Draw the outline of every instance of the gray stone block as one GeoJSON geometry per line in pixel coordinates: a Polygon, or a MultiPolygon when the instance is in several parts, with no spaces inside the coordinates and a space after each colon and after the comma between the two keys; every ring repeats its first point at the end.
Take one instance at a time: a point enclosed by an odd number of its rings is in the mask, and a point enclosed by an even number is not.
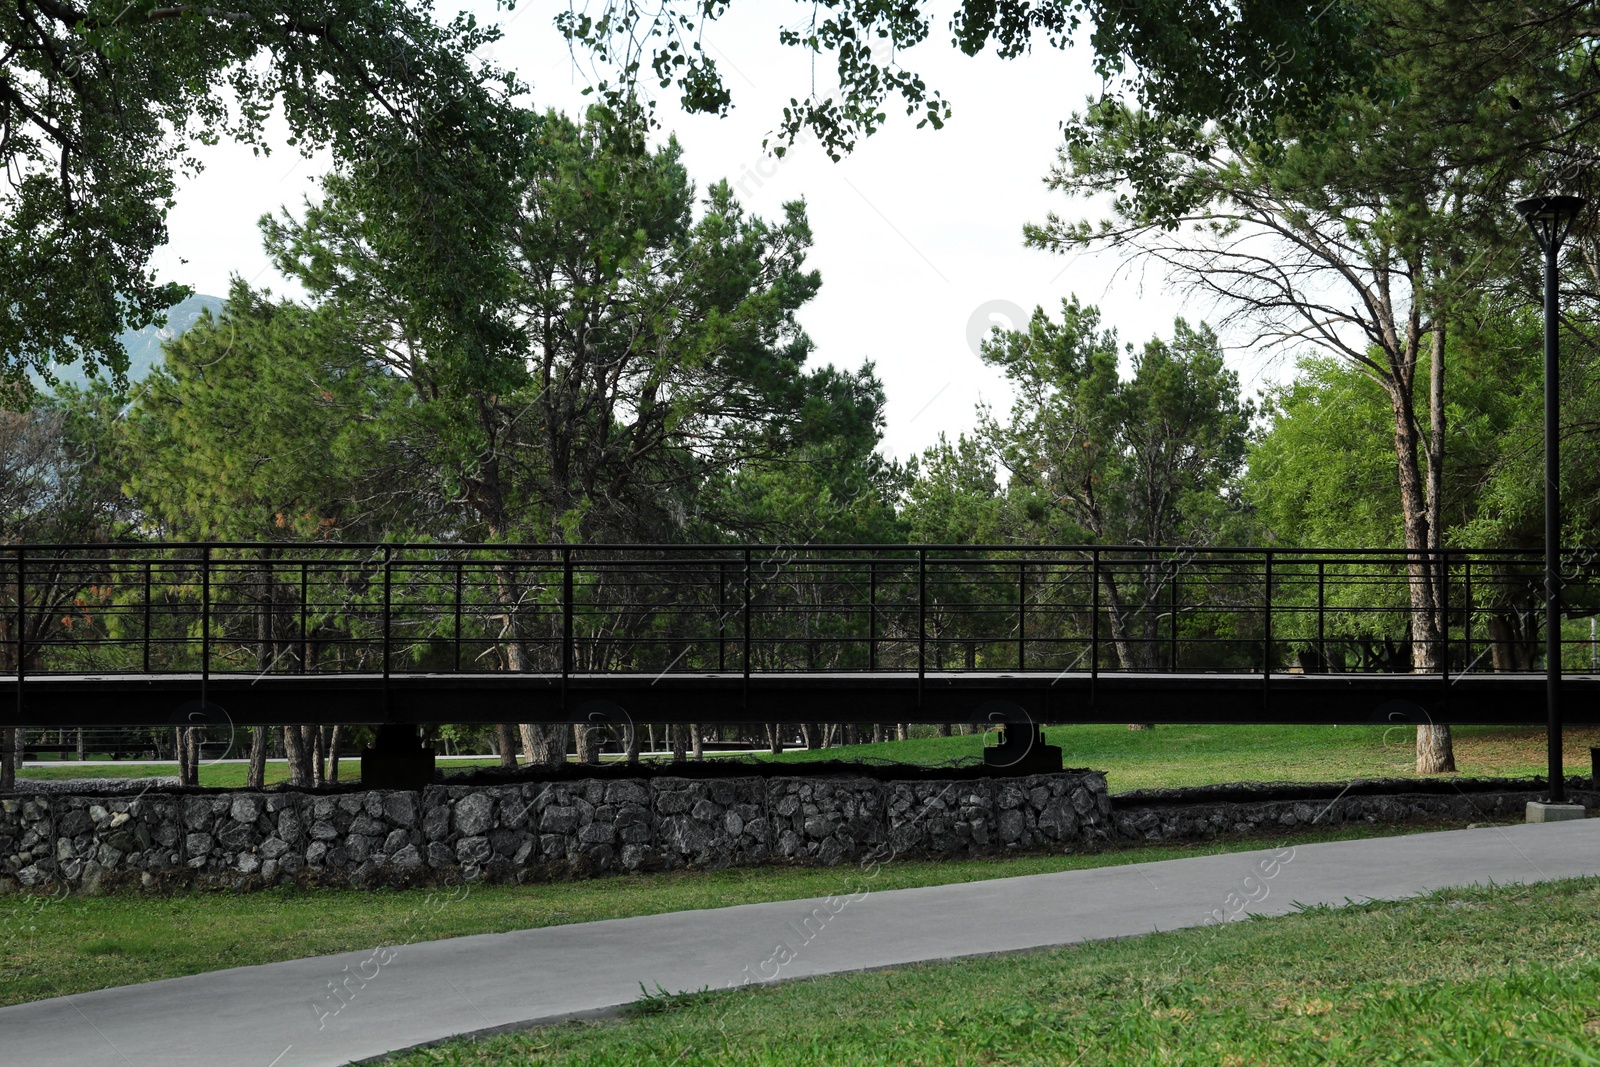
{"type": "Polygon", "coordinates": [[[247,794],[237,794],[232,799],[230,810],[231,818],[237,822],[253,824],[260,813],[262,804],[259,796],[247,794]]]}
{"type": "Polygon", "coordinates": [[[422,868],[423,860],[416,846],[408,844],[391,854],[387,863],[392,867],[403,870],[412,870],[422,868]]]}
{"type": "Polygon", "coordinates": [[[384,798],[382,805],[383,818],[396,827],[410,829],[416,827],[419,799],[417,793],[408,791],[398,791],[387,794],[384,798]]]}
{"type": "Polygon", "coordinates": [[[1587,817],[1587,811],[1583,805],[1566,803],[1558,804],[1536,801],[1530,801],[1526,803],[1525,821],[1529,823],[1543,823],[1583,819],[1587,817]]]}
{"type": "Polygon", "coordinates": [[[485,834],[492,825],[493,798],[485,793],[473,793],[457,801],[454,807],[453,818],[454,829],[463,837],[476,837],[485,834]]]}

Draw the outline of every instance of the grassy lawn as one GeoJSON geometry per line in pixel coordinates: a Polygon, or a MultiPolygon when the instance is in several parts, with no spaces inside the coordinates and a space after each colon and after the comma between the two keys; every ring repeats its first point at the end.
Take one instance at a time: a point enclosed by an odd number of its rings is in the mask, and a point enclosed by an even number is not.
{"type": "MultiPolygon", "coordinates": [[[[1414,731],[1411,727],[1267,725],[1160,725],[1148,730],[1131,731],[1122,725],[1077,725],[1046,728],[1047,742],[1062,746],[1064,764],[1106,770],[1111,791],[1200,785],[1239,781],[1345,781],[1357,778],[1414,777],[1414,731]]],[[[1474,777],[1543,775],[1546,764],[1544,728],[1463,726],[1453,730],[1456,760],[1460,775],[1474,777]]],[[[976,736],[914,738],[907,741],[788,752],[777,758],[784,761],[873,758],[932,764],[980,754],[981,738],[976,736]]],[[[1566,765],[1572,773],[1588,773],[1590,745],[1600,745],[1600,728],[1584,727],[1565,731],[1566,765]]]]}
{"type": "MultiPolygon", "coordinates": [[[[163,897],[121,896],[64,899],[0,897],[0,1005],[119,985],[376,946],[630,916],[830,895],[855,874],[854,866],[827,869],[779,867],[627,876],[542,885],[461,887],[455,890],[360,891],[275,889],[256,893],[198,892],[163,897]]],[[[1295,843],[1396,834],[1394,828],[1356,827],[1327,832],[1183,846],[1136,847],[1088,855],[1043,855],[951,862],[898,862],[878,867],[873,888],[885,890],[1169,859],[1295,843]]]]}
{"type": "MultiPolygon", "coordinates": [[[[159,764],[100,763],[86,765],[71,761],[60,761],[58,766],[24,768],[20,773],[23,777],[40,779],[111,778],[177,777],[178,768],[176,763],[159,764]]],[[[246,783],[248,764],[228,762],[204,764],[199,768],[201,786],[243,788],[246,783]]],[[[498,758],[490,756],[479,760],[452,760],[439,764],[449,772],[462,771],[475,767],[499,765],[498,758]]],[[[265,771],[266,784],[288,781],[288,763],[281,761],[268,761],[265,771]]],[[[360,762],[358,758],[339,760],[341,780],[346,781],[360,780],[360,762]]]]}
{"type": "Polygon", "coordinates": [[[1600,905],[1600,879],[1530,887],[1454,890],[1407,902],[1346,907],[1007,957],[992,957],[642,1001],[621,1020],[570,1024],[475,1041],[454,1042],[383,1061],[391,1067],[518,1067],[524,1065],[757,1064],[945,1065],[1014,1064],[1234,1067],[1318,1065],[1600,1065],[1600,929],[1592,919],[1600,905]]]}
{"type": "MultiPolygon", "coordinates": [[[[1356,778],[1414,777],[1414,732],[1410,727],[1263,725],[1164,725],[1133,732],[1120,725],[1075,725],[1048,728],[1048,742],[1062,746],[1065,765],[1106,770],[1111,791],[1250,781],[1345,781],[1356,778]]],[[[1457,764],[1461,775],[1474,777],[1543,775],[1545,763],[1543,728],[1464,726],[1454,728],[1457,764]]],[[[874,759],[932,765],[981,754],[981,737],[925,737],[899,742],[789,751],[776,758],[782,761],[874,759]]],[[[104,765],[87,767],[64,761],[59,767],[25,769],[24,776],[40,778],[176,776],[176,765],[104,765]]],[[[1600,746],[1600,728],[1584,727],[1566,730],[1566,764],[1572,773],[1587,773],[1590,745],[1600,746]]],[[[201,766],[201,785],[243,787],[246,765],[231,763],[201,766]]],[[[441,763],[448,774],[499,763],[494,757],[441,763]]],[[[359,779],[359,760],[341,760],[341,776],[345,781],[359,779]]],[[[268,783],[287,779],[286,763],[268,763],[268,783]]]]}

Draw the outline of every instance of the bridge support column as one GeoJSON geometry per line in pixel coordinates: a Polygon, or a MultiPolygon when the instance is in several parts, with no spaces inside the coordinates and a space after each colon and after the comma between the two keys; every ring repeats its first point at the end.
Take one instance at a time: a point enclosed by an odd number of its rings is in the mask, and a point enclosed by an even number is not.
{"type": "Polygon", "coordinates": [[[1013,722],[1004,724],[1000,744],[984,748],[984,762],[987,767],[1004,770],[1009,774],[1031,774],[1054,773],[1062,770],[1062,747],[1046,745],[1042,727],[1030,722],[1013,722]]]}
{"type": "Polygon", "coordinates": [[[433,782],[435,763],[435,749],[422,745],[416,735],[415,728],[409,725],[386,723],[378,726],[376,744],[363,748],[361,756],[361,780],[364,787],[373,789],[420,790],[433,782]]]}

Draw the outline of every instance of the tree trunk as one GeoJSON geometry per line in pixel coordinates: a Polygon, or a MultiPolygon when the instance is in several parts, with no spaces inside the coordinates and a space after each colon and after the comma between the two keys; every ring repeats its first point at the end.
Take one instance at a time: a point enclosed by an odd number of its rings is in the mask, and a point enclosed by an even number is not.
{"type": "MultiPolygon", "coordinates": [[[[1429,547],[1437,552],[1443,545],[1443,496],[1442,485],[1446,420],[1443,391],[1444,353],[1446,334],[1444,316],[1441,311],[1437,316],[1432,338],[1429,383],[1429,432],[1426,442],[1426,491],[1429,547]]],[[[1447,631],[1448,619],[1443,617],[1445,569],[1441,558],[1432,573],[1434,604],[1441,609],[1436,625],[1441,635],[1447,631]]]]}
{"type": "Polygon", "coordinates": [[[79,762],[83,762],[86,758],[86,743],[84,728],[80,727],[76,729],[76,758],[79,762]]]}
{"type": "Polygon", "coordinates": [[[784,750],[784,745],[781,730],[781,724],[773,723],[766,725],[766,732],[769,745],[770,754],[775,755],[781,754],[784,750]]]}
{"type": "MultiPolygon", "coordinates": [[[[1430,375],[1430,427],[1435,441],[1421,441],[1409,389],[1410,375],[1398,374],[1388,385],[1395,422],[1394,441],[1401,501],[1411,607],[1410,622],[1414,671],[1432,674],[1441,668],[1442,635],[1436,584],[1441,573],[1431,552],[1439,547],[1439,532],[1430,520],[1438,505],[1430,492],[1443,475],[1430,468],[1426,478],[1417,458],[1421,450],[1428,468],[1440,467],[1444,421],[1441,378],[1443,329],[1434,332],[1434,350],[1430,375]]],[[[1426,723],[1417,727],[1415,771],[1420,774],[1448,773],[1455,770],[1450,732],[1447,725],[1426,723]]]]}
{"type": "Polygon", "coordinates": [[[1105,607],[1110,627],[1113,646],[1120,667],[1125,670],[1133,670],[1138,666],[1135,662],[1132,646],[1127,633],[1126,621],[1118,587],[1112,575],[1102,572],[1100,579],[1106,602],[1105,607]]]}
{"type": "Polygon", "coordinates": [[[304,787],[309,785],[308,762],[303,735],[298,725],[285,725],[283,729],[283,739],[289,773],[289,785],[304,787]]]}
{"type": "Polygon", "coordinates": [[[895,740],[902,742],[908,740],[908,724],[904,723],[897,723],[895,733],[895,740]]]}
{"type": "Polygon", "coordinates": [[[565,724],[544,725],[536,724],[521,724],[519,728],[524,752],[524,758],[528,765],[550,768],[558,768],[566,763],[571,731],[565,724]]]}
{"type": "Polygon", "coordinates": [[[312,781],[313,787],[320,787],[326,782],[326,746],[325,727],[319,725],[311,728],[311,760],[312,781]]]}
{"type": "Polygon", "coordinates": [[[1431,774],[1452,773],[1456,771],[1450,727],[1446,725],[1418,724],[1416,742],[1416,770],[1418,774],[1431,774]]]}
{"type": "MultiPolygon", "coordinates": [[[[553,769],[566,763],[572,731],[566,724],[518,724],[525,762],[530,766],[541,766],[553,769]]],[[[506,642],[503,652],[507,669],[514,673],[529,669],[516,609],[520,601],[520,592],[513,576],[505,567],[494,567],[497,596],[504,607],[501,636],[506,642]]],[[[492,461],[484,471],[485,482],[480,488],[488,495],[478,505],[488,522],[491,537],[499,538],[507,527],[500,490],[498,462],[492,461]]],[[[510,746],[511,762],[507,763],[506,749],[501,754],[502,766],[514,766],[514,746],[510,746]]]]}
{"type": "Polygon", "coordinates": [[[518,742],[516,728],[513,724],[502,723],[495,727],[500,762],[501,768],[514,769],[517,765],[516,750],[518,742]]]}
{"type": "Polygon", "coordinates": [[[314,787],[319,784],[318,776],[316,770],[316,760],[317,750],[316,737],[320,728],[316,726],[303,724],[300,728],[304,764],[303,773],[305,780],[314,787]]]}
{"type": "Polygon", "coordinates": [[[704,756],[704,750],[702,732],[699,724],[691,723],[688,727],[690,735],[692,758],[698,762],[703,762],[704,756]]]}
{"type": "Polygon", "coordinates": [[[269,743],[269,728],[264,726],[251,727],[251,744],[247,777],[247,788],[260,789],[265,787],[264,775],[269,743]]]}
{"type": "Polygon", "coordinates": [[[585,724],[575,723],[572,725],[573,747],[577,762],[584,764],[597,764],[599,760],[599,748],[602,739],[598,737],[596,729],[585,724]]]}
{"type": "MultiPolygon", "coordinates": [[[[520,724],[519,729],[526,762],[531,766],[555,768],[565,764],[574,731],[565,724],[520,724]]],[[[520,600],[520,592],[513,577],[502,567],[495,567],[496,592],[506,608],[502,616],[501,638],[505,641],[503,652],[507,668],[513,673],[529,670],[527,652],[522,640],[515,607],[520,600]]],[[[504,523],[497,519],[491,522],[491,534],[498,537],[504,523]]],[[[501,758],[503,766],[507,766],[506,757],[503,750],[501,758]]],[[[510,749],[514,763],[514,745],[510,749]]]]}
{"type": "Polygon", "coordinates": [[[872,726],[872,743],[884,743],[887,739],[887,732],[884,724],[875,722],[872,726]]]}
{"type": "Polygon", "coordinates": [[[640,761],[640,737],[638,728],[632,728],[627,730],[625,757],[628,764],[635,765],[640,761]]]}
{"type": "Polygon", "coordinates": [[[331,784],[336,784],[340,781],[339,772],[339,761],[341,757],[344,725],[333,725],[328,745],[329,753],[329,766],[327,782],[331,784]]]}
{"type": "MultiPolygon", "coordinates": [[[[1113,645],[1120,667],[1125,670],[1134,670],[1146,665],[1140,659],[1129,637],[1120,592],[1113,576],[1103,572],[1100,578],[1106,601],[1106,607],[1113,645]]],[[[1152,723],[1130,723],[1126,727],[1132,731],[1152,729],[1152,723]]],[[[1148,646],[1138,646],[1142,649],[1148,646]]]]}
{"type": "Polygon", "coordinates": [[[173,727],[173,740],[174,752],[178,766],[178,774],[180,786],[186,787],[194,785],[196,780],[191,763],[192,757],[192,751],[189,741],[188,728],[173,727]]]}
{"type": "Polygon", "coordinates": [[[1536,655],[1534,644],[1527,636],[1526,629],[1518,625],[1518,617],[1507,611],[1499,611],[1489,616],[1488,625],[1491,647],[1491,660],[1493,669],[1497,671],[1523,671],[1533,669],[1536,655]]]}
{"type": "Polygon", "coordinates": [[[671,724],[670,729],[673,761],[677,763],[687,762],[687,749],[686,728],[681,724],[671,724]]]}

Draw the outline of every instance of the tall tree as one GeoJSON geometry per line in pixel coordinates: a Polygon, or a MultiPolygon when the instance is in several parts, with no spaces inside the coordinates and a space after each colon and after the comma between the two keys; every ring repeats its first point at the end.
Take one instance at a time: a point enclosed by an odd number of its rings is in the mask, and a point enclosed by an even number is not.
{"type": "Polygon", "coordinates": [[[313,7],[279,0],[242,0],[219,7],[163,4],[157,0],[21,0],[0,16],[0,156],[8,192],[0,198],[0,276],[9,279],[0,307],[0,380],[28,392],[30,367],[49,379],[51,366],[78,362],[120,373],[126,366],[118,334],[156,320],[187,293],[182,287],[159,281],[149,262],[166,237],[165,221],[179,174],[199,170],[190,146],[228,136],[266,151],[262,133],[267,116],[280,105],[297,147],[329,147],[337,160],[425,174],[443,158],[493,140],[504,96],[520,89],[514,79],[474,62],[472,52],[498,36],[464,15],[440,26],[425,1],[337,0],[313,7]],[[385,129],[408,130],[414,153],[396,154],[385,129]]]}
{"type": "MultiPolygon", "coordinates": [[[[335,315],[268,298],[236,280],[219,318],[206,317],[166,347],[163,364],[135,389],[128,415],[117,424],[117,467],[146,532],[191,540],[295,541],[314,538],[373,540],[417,530],[422,517],[436,514],[440,502],[416,490],[428,482],[413,475],[403,436],[411,388],[372,360],[349,325],[335,315]]],[[[258,665],[265,671],[280,663],[308,663],[318,644],[308,633],[304,642],[290,640],[280,619],[295,597],[264,561],[248,594],[254,603],[258,665]]],[[[284,742],[293,784],[313,785],[321,765],[314,757],[316,727],[284,726],[284,742]]],[[[262,786],[268,729],[253,729],[249,782],[262,786]]]]}
{"type": "MultiPolygon", "coordinates": [[[[674,142],[651,150],[638,115],[594,110],[582,125],[555,114],[530,116],[518,158],[495,164],[463,161],[474,176],[508,168],[510,193],[492,206],[501,213],[490,239],[458,255],[454,201],[432,212],[407,211],[382,172],[357,170],[328,177],[325,200],[297,219],[263,220],[268,243],[283,270],[302,282],[322,308],[360,326],[366,347],[415,392],[419,446],[440,477],[455,536],[550,543],[591,539],[677,540],[692,526],[725,523],[728,516],[699,514],[700,493],[733,473],[810,454],[823,456],[840,442],[876,437],[882,390],[871,373],[804,368],[813,348],[794,317],[821,282],[803,263],[811,236],[801,204],[790,204],[777,224],[748,216],[725,183],[714,184],[699,206],[674,142]]],[[[527,668],[523,579],[508,569],[499,576],[508,667],[527,668]]],[[[564,759],[565,741],[525,726],[524,746],[537,759],[564,759]]]]}
{"type": "Polygon", "coordinates": [[[962,434],[952,443],[942,432],[937,442],[913,460],[902,512],[911,542],[925,544],[1000,543],[1012,539],[1013,533],[1007,522],[1005,491],[999,479],[998,463],[985,438],[962,434]]]}
{"type": "Polygon", "coordinates": [[[748,217],[724,182],[712,186],[699,210],[675,143],[648,150],[638,120],[597,110],[584,125],[550,113],[537,118],[517,178],[515,201],[477,275],[457,280],[453,304],[474,316],[470,343],[443,326],[453,318],[444,301],[417,301],[413,275],[430,265],[411,256],[417,228],[451,224],[383,214],[373,188],[382,175],[336,175],[327,180],[327,199],[297,219],[264,220],[268,242],[280,264],[321,302],[364,324],[370,345],[396,374],[412,383],[433,432],[432,452],[482,535],[547,540],[675,535],[685,529],[697,490],[711,478],[754,462],[785,457],[800,443],[831,438],[842,419],[876,421],[872,374],[802,369],[813,348],[793,317],[821,282],[803,263],[811,237],[801,204],[790,204],[779,224],[748,217]]]}
{"type": "MultiPolygon", "coordinates": [[[[31,411],[0,411],[0,545],[95,543],[112,539],[125,529],[125,516],[111,462],[110,427],[120,400],[102,384],[85,391],[67,390],[31,411]]],[[[82,592],[82,564],[64,552],[52,552],[45,558],[22,562],[26,583],[17,582],[18,556],[6,560],[10,578],[4,591],[7,602],[0,622],[0,661],[9,672],[35,665],[46,642],[70,625],[82,592]]],[[[0,728],[0,790],[11,790],[23,750],[23,730],[9,725],[0,728]]]]}
{"type": "Polygon", "coordinates": [[[777,455],[752,458],[729,471],[713,473],[698,495],[697,521],[684,530],[688,539],[711,542],[731,539],[793,545],[837,543],[903,542],[905,531],[895,511],[908,477],[905,467],[877,452],[883,427],[884,392],[869,362],[856,374],[826,368],[800,411],[801,425],[791,446],[777,455]]]}
{"type": "Polygon", "coordinates": [[[141,513],[148,533],[192,540],[297,540],[317,537],[367,541],[416,528],[441,505],[409,471],[404,432],[412,388],[371,359],[350,324],[329,313],[270,298],[236,280],[219,318],[205,317],[184,335],[166,344],[163,364],[134,389],[128,413],[119,425],[119,463],[127,495],[141,513]]]}
{"type": "MultiPolygon", "coordinates": [[[[1443,163],[1400,180],[1389,166],[1403,155],[1438,148],[1441,138],[1432,131],[1396,125],[1410,113],[1353,100],[1339,137],[1293,138],[1269,148],[1206,132],[1197,143],[1171,123],[1113,106],[1093,108],[1086,117],[1101,136],[1070,140],[1049,180],[1054,188],[1082,198],[1112,193],[1112,217],[1099,223],[1051,218],[1026,230],[1030,244],[1054,250],[1105,248],[1161,263],[1178,285],[1216,299],[1229,309],[1229,321],[1255,331],[1256,339],[1271,345],[1317,345],[1368,374],[1389,399],[1396,478],[1410,569],[1413,638],[1420,670],[1432,669],[1441,644],[1440,570],[1430,563],[1443,543],[1442,494],[1445,431],[1445,348],[1454,308],[1494,264],[1474,251],[1504,249],[1506,219],[1484,211],[1476,195],[1481,176],[1443,163]],[[1154,146],[1160,146],[1168,193],[1155,211],[1126,195],[1154,146]],[[1423,405],[1419,409],[1418,372],[1426,373],[1423,405]]],[[[1418,730],[1418,767],[1426,772],[1452,765],[1447,726],[1418,730]]]]}
{"type": "MultiPolygon", "coordinates": [[[[1056,543],[1090,543],[1158,548],[1219,543],[1237,528],[1237,497],[1230,491],[1242,466],[1253,405],[1240,397],[1237,375],[1225,367],[1215,333],[1203,325],[1195,329],[1179,318],[1170,342],[1152,338],[1140,351],[1128,346],[1132,374],[1124,379],[1118,370],[1122,348],[1114,331],[1101,328],[1098,311],[1073,299],[1064,301],[1059,322],[1038,308],[1025,331],[1001,332],[983,347],[984,360],[1003,369],[1016,394],[1008,425],[987,417],[981,430],[1011,477],[1010,490],[1037,528],[1036,539],[1056,543]]],[[[1162,588],[1160,570],[1167,562],[1153,557],[1143,569],[1119,575],[1106,568],[1100,574],[1116,654],[1124,668],[1150,667],[1154,633],[1131,633],[1127,620],[1140,617],[1153,627],[1154,617],[1134,611],[1137,599],[1162,588]]]]}
{"type": "MultiPolygon", "coordinates": [[[[1383,57],[1380,73],[1385,92],[1341,95],[1316,124],[1284,111],[1269,131],[1208,128],[1173,113],[1102,103],[1076,116],[1053,183],[1068,192],[1113,198],[1112,218],[1098,225],[1055,218],[1029,232],[1034,243],[1053,248],[1113,247],[1162,259],[1185,285],[1225,301],[1266,340],[1319,347],[1369,374],[1388,398],[1405,548],[1411,549],[1412,630],[1421,669],[1431,669],[1442,631],[1440,573],[1423,562],[1446,541],[1447,359],[1454,331],[1473,328],[1472,307],[1482,286],[1509,281],[1531,296],[1528,240],[1508,201],[1530,192],[1586,191],[1600,118],[1589,6],[1550,1],[1511,8],[1420,0],[1377,0],[1355,29],[1364,48],[1383,57]]],[[[1447,728],[1419,731],[1418,767],[1426,772],[1451,765],[1447,728]]],[[[1591,227],[1583,226],[1572,246],[1591,284],[1600,274],[1591,227]]]]}

